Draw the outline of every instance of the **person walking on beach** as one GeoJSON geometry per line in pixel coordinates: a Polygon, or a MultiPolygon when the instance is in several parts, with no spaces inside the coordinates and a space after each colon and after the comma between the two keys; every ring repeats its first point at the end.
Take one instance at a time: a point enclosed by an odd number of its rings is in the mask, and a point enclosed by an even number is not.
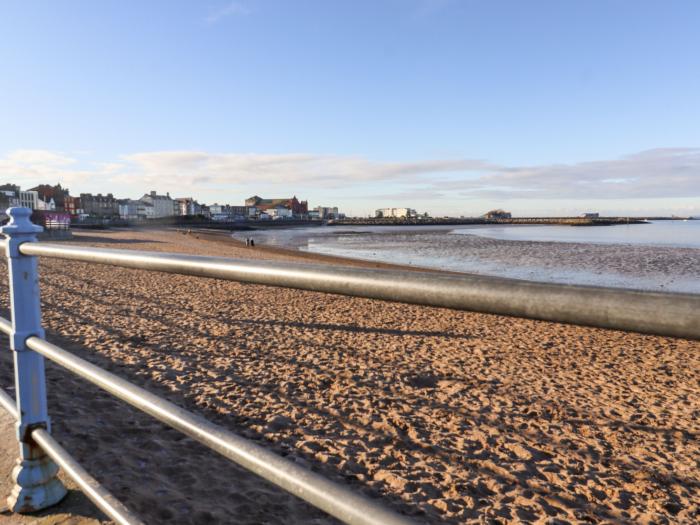
{"type": "Polygon", "coordinates": [[[255,247],[255,243],[253,239],[251,237],[250,241],[250,245],[251,247],[255,247]]]}
{"type": "Polygon", "coordinates": [[[247,247],[251,246],[250,245],[250,238],[246,238],[245,241],[247,247]]]}

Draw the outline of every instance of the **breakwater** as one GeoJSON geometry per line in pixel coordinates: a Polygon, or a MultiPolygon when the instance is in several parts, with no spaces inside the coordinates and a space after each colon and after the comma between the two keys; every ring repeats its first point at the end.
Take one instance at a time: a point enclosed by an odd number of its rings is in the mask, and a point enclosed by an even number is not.
{"type": "Polygon", "coordinates": [[[339,220],[329,221],[327,225],[361,225],[365,226],[418,225],[478,225],[501,224],[527,224],[589,226],[601,226],[627,224],[645,224],[649,220],[645,218],[611,217],[594,218],[564,217],[522,217],[520,218],[488,219],[484,218],[348,218],[339,220]]]}

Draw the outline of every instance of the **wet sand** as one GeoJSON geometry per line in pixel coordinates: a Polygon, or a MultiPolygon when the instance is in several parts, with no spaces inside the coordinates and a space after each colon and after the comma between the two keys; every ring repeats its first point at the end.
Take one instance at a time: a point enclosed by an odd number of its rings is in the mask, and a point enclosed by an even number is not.
{"type": "MultiPolygon", "coordinates": [[[[629,288],[687,293],[700,293],[700,248],[637,244],[618,244],[589,242],[533,241],[491,238],[478,233],[489,229],[460,230],[461,234],[452,234],[450,227],[441,230],[417,229],[351,231],[328,228],[318,233],[290,230],[285,237],[281,231],[268,238],[263,232],[257,236],[258,242],[278,244],[284,247],[317,253],[375,261],[396,262],[412,266],[547,282],[629,288]]],[[[515,226],[504,229],[508,231],[521,231],[525,229],[515,226]]]]}
{"type": "MultiPolygon", "coordinates": [[[[488,315],[55,260],[41,260],[43,316],[49,339],[92,361],[354,489],[385,500],[394,509],[428,523],[535,522],[693,523],[700,517],[700,423],[700,342],[488,315]]],[[[241,470],[206,449],[53,366],[48,367],[50,406],[56,438],[121,500],[150,523],[334,523],[328,517],[241,470]]],[[[74,241],[97,246],[281,260],[306,260],[310,257],[277,249],[251,249],[221,237],[145,231],[78,233],[74,241]]],[[[4,352],[1,369],[3,384],[11,384],[11,356],[4,352]]],[[[7,308],[7,292],[3,282],[0,298],[7,308]]],[[[368,266],[377,264],[335,260],[339,263],[368,266]]]]}

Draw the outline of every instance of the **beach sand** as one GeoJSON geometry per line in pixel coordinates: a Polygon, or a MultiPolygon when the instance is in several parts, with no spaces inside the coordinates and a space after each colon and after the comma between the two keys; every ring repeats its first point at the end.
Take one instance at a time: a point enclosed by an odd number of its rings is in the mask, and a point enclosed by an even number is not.
{"type": "MultiPolygon", "coordinates": [[[[529,522],[534,523],[692,523],[700,519],[700,343],[692,341],[214,280],[47,259],[40,263],[44,320],[48,339],[101,366],[341,483],[384,501],[393,509],[427,523],[529,522]]],[[[49,401],[55,436],[104,485],[148,523],[335,523],[331,518],[236,467],[218,455],[48,363],[49,401]]],[[[304,261],[312,257],[274,249],[251,249],[220,236],[143,230],[78,233],[73,242],[98,246],[238,257],[304,261]]],[[[11,354],[2,352],[2,385],[12,384],[11,354]]],[[[324,259],[331,263],[371,266],[378,264],[324,259]]],[[[0,296],[7,317],[7,292],[4,279],[0,296]]]]}

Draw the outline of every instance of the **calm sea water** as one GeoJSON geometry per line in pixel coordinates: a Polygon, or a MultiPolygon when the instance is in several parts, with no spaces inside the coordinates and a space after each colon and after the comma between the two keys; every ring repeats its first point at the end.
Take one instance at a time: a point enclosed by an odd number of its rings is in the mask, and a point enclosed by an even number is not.
{"type": "MultiPolygon", "coordinates": [[[[340,226],[284,229],[254,232],[255,242],[323,254],[445,270],[541,281],[700,293],[700,221],[659,221],[646,224],[589,227],[520,225],[495,226],[491,225],[461,226],[378,227],[340,226]]],[[[245,237],[252,234],[244,233],[234,236],[245,237]]]]}
{"type": "Polygon", "coordinates": [[[641,224],[589,227],[578,227],[533,225],[494,226],[477,229],[469,229],[463,228],[457,229],[452,233],[463,234],[474,234],[502,240],[529,241],[541,241],[610,244],[632,244],[656,246],[668,246],[700,248],[700,220],[689,220],[687,221],[659,221],[641,224]]]}

